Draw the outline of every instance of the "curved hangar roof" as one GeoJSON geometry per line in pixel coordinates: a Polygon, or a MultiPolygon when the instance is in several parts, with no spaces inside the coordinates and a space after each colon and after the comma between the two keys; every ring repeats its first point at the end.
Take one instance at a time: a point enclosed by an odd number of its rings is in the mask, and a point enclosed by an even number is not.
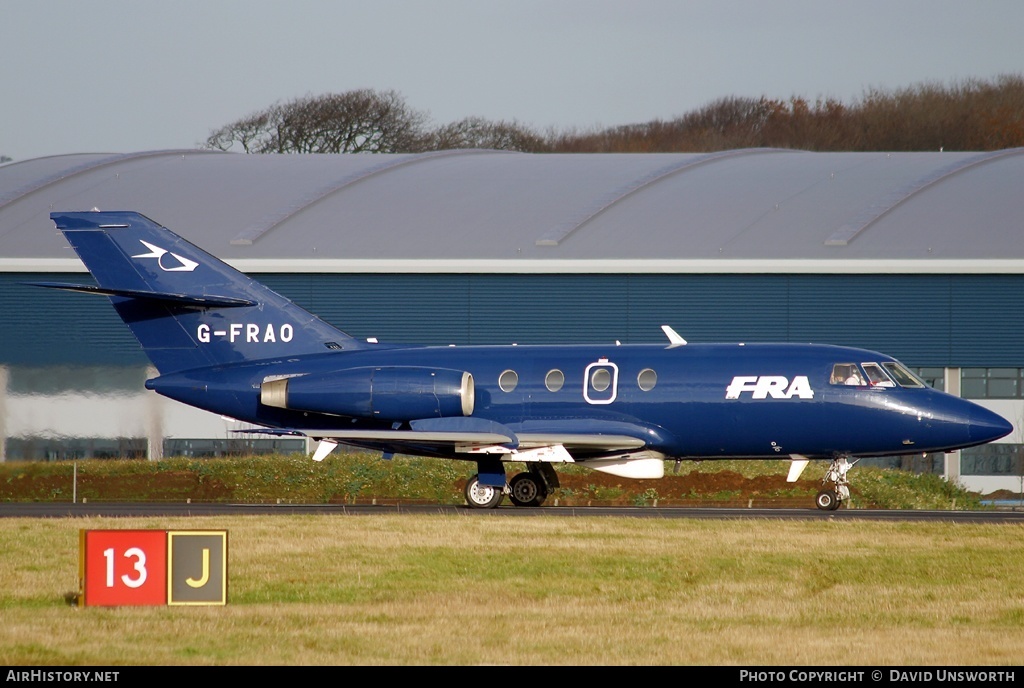
{"type": "Polygon", "coordinates": [[[1024,272],[1024,148],[989,152],[881,153],[813,153],[789,150],[751,149],[704,154],[527,154],[480,150],[458,150],[409,155],[250,155],[191,150],[56,156],[0,165],[0,271],[77,271],[83,268],[48,219],[49,211],[138,210],[243,270],[258,272],[973,272],[1024,272]]]}

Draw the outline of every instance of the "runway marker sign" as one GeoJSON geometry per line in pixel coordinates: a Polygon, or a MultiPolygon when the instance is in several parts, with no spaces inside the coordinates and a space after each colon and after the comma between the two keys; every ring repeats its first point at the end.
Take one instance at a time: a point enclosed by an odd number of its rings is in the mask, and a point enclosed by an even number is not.
{"type": "Polygon", "coordinates": [[[227,600],[227,531],[113,530],[84,530],[80,531],[78,604],[82,606],[225,605],[227,600]]]}

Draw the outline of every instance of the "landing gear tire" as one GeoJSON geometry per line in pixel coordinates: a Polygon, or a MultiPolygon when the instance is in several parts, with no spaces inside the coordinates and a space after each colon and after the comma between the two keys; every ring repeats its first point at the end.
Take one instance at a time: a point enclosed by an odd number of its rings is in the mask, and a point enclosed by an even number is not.
{"type": "Polygon", "coordinates": [[[835,510],[839,508],[842,502],[850,499],[849,481],[847,476],[849,472],[859,459],[851,463],[846,456],[839,456],[832,461],[822,481],[823,486],[832,484],[833,488],[826,488],[819,492],[816,498],[816,506],[822,510],[835,510]]]}
{"type": "Polygon", "coordinates": [[[530,473],[520,473],[513,478],[510,483],[510,499],[515,506],[530,506],[534,507],[542,505],[548,495],[546,485],[536,476],[530,473]]]}
{"type": "Polygon", "coordinates": [[[478,476],[473,476],[467,482],[464,492],[467,503],[471,508],[484,509],[492,509],[498,507],[504,495],[503,489],[480,484],[478,476]]]}
{"type": "Polygon", "coordinates": [[[821,490],[816,497],[816,506],[821,510],[825,510],[832,511],[838,509],[841,503],[837,493],[831,490],[821,490]]]}

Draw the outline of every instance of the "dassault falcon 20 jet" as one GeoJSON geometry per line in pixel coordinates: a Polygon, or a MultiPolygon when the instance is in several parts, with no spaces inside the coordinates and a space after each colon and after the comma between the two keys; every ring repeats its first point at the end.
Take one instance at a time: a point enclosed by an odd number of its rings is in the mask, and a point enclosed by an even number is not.
{"type": "Polygon", "coordinates": [[[516,506],[539,506],[559,483],[555,465],[569,462],[627,478],[662,478],[666,461],[732,459],[791,460],[790,481],[795,481],[810,459],[831,462],[816,503],[820,509],[834,509],[850,497],[847,471],[859,458],[950,451],[993,441],[1012,432],[1011,423],[975,403],[929,388],[894,358],[871,350],[816,344],[690,344],[665,325],[667,343],[636,345],[480,346],[424,346],[380,343],[351,337],[139,213],[138,212],[52,212],[50,216],[95,278],[96,285],[43,283],[39,286],[106,295],[159,372],[145,387],[180,402],[259,426],[261,432],[307,436],[320,442],[312,459],[321,461],[339,444],[381,451],[387,459],[397,454],[475,461],[477,470],[464,489],[469,506],[494,509],[507,496],[516,506]],[[509,479],[504,468],[509,461],[528,467],[509,479]]]}

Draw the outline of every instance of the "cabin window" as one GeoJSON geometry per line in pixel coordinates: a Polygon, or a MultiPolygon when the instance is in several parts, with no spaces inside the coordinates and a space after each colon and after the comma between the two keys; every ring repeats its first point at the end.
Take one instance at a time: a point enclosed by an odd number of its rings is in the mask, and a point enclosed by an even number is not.
{"type": "Polygon", "coordinates": [[[552,392],[557,392],[563,387],[565,379],[563,372],[557,369],[552,369],[547,374],[545,378],[545,384],[547,389],[552,392]]]}
{"type": "Polygon", "coordinates": [[[862,367],[868,378],[869,383],[873,386],[886,387],[895,387],[894,382],[885,373],[880,365],[876,363],[861,363],[862,367]]]}
{"type": "Polygon", "coordinates": [[[856,364],[850,363],[840,363],[834,365],[831,380],[831,384],[838,385],[866,386],[866,380],[856,364]]]}
{"type": "Polygon", "coordinates": [[[499,386],[502,391],[507,392],[512,392],[517,387],[518,381],[518,374],[512,370],[506,370],[499,376],[499,386]]]}
{"type": "Polygon", "coordinates": [[[650,391],[656,386],[657,380],[657,373],[652,369],[647,368],[641,371],[638,376],[637,380],[639,388],[643,391],[650,391]]]}
{"type": "Polygon", "coordinates": [[[892,376],[901,387],[919,388],[926,386],[907,369],[897,362],[891,361],[882,364],[887,372],[892,376]]]}
{"type": "Polygon", "coordinates": [[[611,384],[611,372],[606,368],[596,368],[591,375],[591,385],[594,390],[598,392],[602,392],[608,389],[611,384]]]}

